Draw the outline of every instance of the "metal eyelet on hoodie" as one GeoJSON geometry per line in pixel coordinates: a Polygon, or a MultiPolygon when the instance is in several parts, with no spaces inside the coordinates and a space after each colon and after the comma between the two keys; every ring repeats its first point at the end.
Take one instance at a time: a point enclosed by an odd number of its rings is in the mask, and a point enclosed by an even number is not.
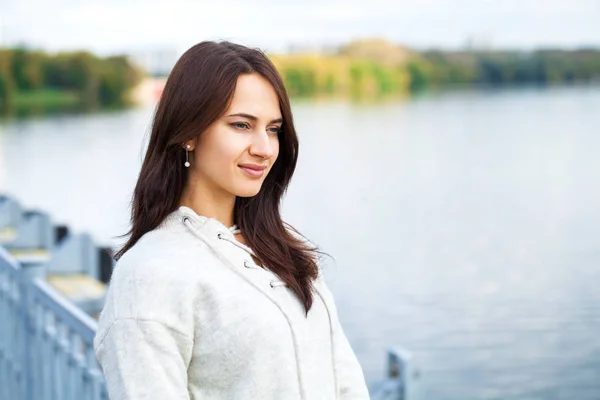
{"type": "Polygon", "coordinates": [[[274,288],[282,286],[287,286],[287,284],[285,282],[281,281],[271,281],[270,284],[271,288],[274,288]]]}
{"type": "Polygon", "coordinates": [[[263,268],[259,265],[256,264],[250,260],[246,259],[243,263],[244,267],[247,269],[263,270],[263,268]]]}

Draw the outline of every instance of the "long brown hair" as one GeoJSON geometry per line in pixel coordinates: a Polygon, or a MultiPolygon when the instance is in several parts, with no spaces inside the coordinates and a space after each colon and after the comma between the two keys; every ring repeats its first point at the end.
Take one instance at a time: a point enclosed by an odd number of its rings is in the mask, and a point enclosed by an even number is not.
{"type": "Polygon", "coordinates": [[[148,147],[133,195],[130,236],[124,247],[114,256],[117,260],[127,251],[146,233],[158,227],[166,216],[177,209],[187,177],[187,170],[184,166],[182,144],[198,136],[226,112],[234,93],[238,77],[242,74],[258,73],[270,83],[279,99],[283,122],[279,140],[280,147],[278,157],[257,195],[249,198],[238,197],[235,202],[234,219],[249,247],[253,249],[261,263],[280,277],[296,294],[303,304],[307,314],[312,305],[312,281],[318,277],[317,255],[319,250],[292,233],[298,233],[294,228],[283,222],[280,213],[280,202],[292,177],[297,163],[299,143],[294,126],[289,99],[281,78],[275,67],[262,51],[227,42],[202,42],[188,49],[177,62],[168,78],[155,113],[148,147]]]}

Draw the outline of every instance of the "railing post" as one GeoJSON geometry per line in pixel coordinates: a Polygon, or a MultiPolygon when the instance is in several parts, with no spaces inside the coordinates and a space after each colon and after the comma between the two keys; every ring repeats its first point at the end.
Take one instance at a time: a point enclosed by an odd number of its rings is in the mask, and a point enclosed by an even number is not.
{"type": "Polygon", "coordinates": [[[398,400],[417,400],[418,396],[417,391],[419,386],[417,381],[419,377],[419,372],[415,368],[411,361],[412,357],[411,353],[401,348],[392,348],[388,353],[388,369],[389,379],[396,380],[400,382],[399,388],[400,392],[398,396],[398,400]]]}
{"type": "Polygon", "coordinates": [[[29,309],[30,297],[30,291],[31,285],[29,281],[29,277],[22,273],[19,273],[19,296],[21,311],[21,330],[20,328],[21,336],[20,342],[21,346],[21,381],[24,398],[26,400],[33,400],[32,393],[32,383],[33,385],[32,373],[30,333],[31,329],[31,321],[29,309]]]}

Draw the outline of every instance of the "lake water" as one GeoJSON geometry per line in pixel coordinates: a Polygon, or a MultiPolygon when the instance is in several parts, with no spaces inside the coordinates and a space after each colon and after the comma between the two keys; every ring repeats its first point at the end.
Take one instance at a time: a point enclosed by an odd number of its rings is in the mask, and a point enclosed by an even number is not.
{"type": "MultiPolygon", "coordinates": [[[[370,383],[383,378],[386,349],[393,344],[408,349],[421,376],[416,384],[422,399],[600,399],[600,87],[571,87],[449,92],[429,95],[418,99],[375,104],[296,102],[293,109],[301,143],[299,167],[284,203],[284,217],[336,259],[327,263],[328,277],[340,310],[340,317],[370,383]]],[[[113,237],[127,232],[129,200],[141,162],[153,108],[74,116],[56,116],[2,123],[0,137],[0,189],[17,197],[24,205],[49,210],[57,222],[93,233],[99,243],[114,245],[121,242],[113,237]]]]}

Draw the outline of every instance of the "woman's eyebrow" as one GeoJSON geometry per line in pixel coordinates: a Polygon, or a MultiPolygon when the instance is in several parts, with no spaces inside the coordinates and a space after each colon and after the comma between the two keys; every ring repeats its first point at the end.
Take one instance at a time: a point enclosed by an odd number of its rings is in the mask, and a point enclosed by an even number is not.
{"type": "MultiPolygon", "coordinates": [[[[253,121],[257,121],[258,119],[257,117],[246,113],[234,113],[236,114],[231,114],[227,116],[230,117],[242,117],[253,121]]],[[[271,121],[270,120],[270,124],[278,123],[282,123],[283,122],[282,118],[278,118],[271,121]]]]}

